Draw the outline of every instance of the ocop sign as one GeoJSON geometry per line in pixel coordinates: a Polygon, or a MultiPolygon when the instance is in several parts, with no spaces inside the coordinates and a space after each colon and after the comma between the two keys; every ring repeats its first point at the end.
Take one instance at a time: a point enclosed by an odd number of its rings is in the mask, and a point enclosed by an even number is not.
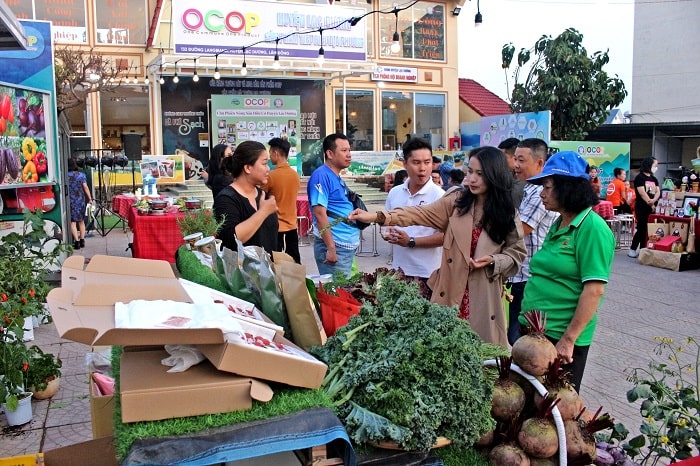
{"type": "Polygon", "coordinates": [[[418,72],[417,68],[382,67],[377,67],[372,75],[372,80],[377,81],[407,82],[417,82],[418,72]]]}
{"type": "Polygon", "coordinates": [[[243,31],[249,35],[253,28],[259,24],[260,18],[258,14],[251,12],[245,12],[233,11],[225,13],[215,9],[202,12],[195,8],[189,8],[182,14],[181,21],[184,27],[191,31],[198,31],[203,25],[206,30],[213,32],[221,32],[224,28],[228,31],[236,33],[243,31]]]}

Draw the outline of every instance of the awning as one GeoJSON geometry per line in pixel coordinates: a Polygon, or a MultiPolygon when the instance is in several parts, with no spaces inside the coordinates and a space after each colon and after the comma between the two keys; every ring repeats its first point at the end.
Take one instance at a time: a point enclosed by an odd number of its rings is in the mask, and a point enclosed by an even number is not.
{"type": "Polygon", "coordinates": [[[667,123],[638,123],[616,124],[605,124],[590,132],[586,139],[590,141],[630,142],[634,139],[650,139],[662,137],[687,138],[694,137],[700,137],[700,122],[685,122],[667,123]]]}
{"type": "Polygon", "coordinates": [[[0,0],[0,51],[7,50],[26,50],[27,46],[27,39],[24,29],[10,9],[3,0],[0,0]]]}

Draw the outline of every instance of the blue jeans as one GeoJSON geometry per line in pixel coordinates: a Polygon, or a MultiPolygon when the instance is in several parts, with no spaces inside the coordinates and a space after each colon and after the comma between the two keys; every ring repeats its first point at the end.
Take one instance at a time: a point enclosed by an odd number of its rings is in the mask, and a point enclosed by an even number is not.
{"type": "Polygon", "coordinates": [[[315,238],[314,243],[314,255],[319,274],[329,274],[333,275],[336,271],[340,271],[346,276],[350,276],[353,260],[355,255],[356,249],[336,248],[337,261],[335,264],[331,264],[324,262],[326,257],[327,247],[321,238],[315,238]]]}

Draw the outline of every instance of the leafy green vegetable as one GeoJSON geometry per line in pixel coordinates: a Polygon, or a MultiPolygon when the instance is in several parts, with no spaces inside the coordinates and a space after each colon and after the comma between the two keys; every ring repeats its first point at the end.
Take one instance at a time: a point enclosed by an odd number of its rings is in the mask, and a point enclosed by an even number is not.
{"type": "Polygon", "coordinates": [[[312,353],[329,365],[330,371],[323,384],[348,432],[356,444],[370,441],[393,440],[402,448],[410,450],[427,450],[443,435],[459,446],[471,445],[495,425],[490,413],[492,384],[485,376],[482,367],[482,342],[466,321],[458,319],[456,309],[431,303],[420,296],[417,284],[399,280],[392,274],[378,275],[372,287],[377,299],[365,302],[359,315],[352,317],[348,325],[342,328],[321,347],[312,348],[312,353]]]}

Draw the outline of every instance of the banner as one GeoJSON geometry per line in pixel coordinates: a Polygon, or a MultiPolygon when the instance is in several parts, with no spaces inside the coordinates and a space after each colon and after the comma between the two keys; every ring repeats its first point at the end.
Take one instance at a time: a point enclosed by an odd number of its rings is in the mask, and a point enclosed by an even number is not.
{"type": "Polygon", "coordinates": [[[216,144],[229,144],[234,145],[247,140],[257,141],[267,145],[270,139],[278,137],[287,140],[291,146],[289,154],[289,164],[301,174],[301,159],[297,157],[301,150],[301,137],[299,133],[301,124],[300,96],[218,95],[211,96],[212,125],[216,144]]]}
{"type": "Polygon", "coordinates": [[[605,195],[607,187],[614,177],[614,168],[621,168],[628,172],[630,168],[630,143],[610,142],[574,141],[551,141],[550,148],[557,151],[572,151],[577,153],[584,157],[589,165],[598,167],[598,176],[601,182],[601,195],[605,195]]]}
{"type": "Polygon", "coordinates": [[[480,123],[480,145],[497,147],[504,140],[510,138],[516,138],[521,140],[529,138],[538,138],[543,140],[549,142],[551,135],[551,111],[542,111],[540,112],[531,112],[516,114],[509,114],[494,116],[482,117],[480,123]]]}
{"type": "Polygon", "coordinates": [[[385,174],[387,169],[398,156],[400,152],[392,151],[384,151],[380,152],[368,151],[353,151],[351,154],[352,160],[350,166],[341,172],[341,176],[379,175],[385,174]]]}
{"type": "MultiPolygon", "coordinates": [[[[185,180],[186,163],[183,154],[177,155],[143,155],[140,161],[129,161],[129,164],[124,167],[103,167],[102,182],[104,186],[109,187],[119,185],[129,186],[133,184],[137,188],[142,187],[143,181],[143,176],[147,173],[151,174],[156,180],[157,184],[168,184],[184,182],[185,180]]],[[[92,169],[92,176],[93,186],[98,186],[100,183],[98,170],[92,169]]]]}
{"type": "Polygon", "coordinates": [[[245,57],[267,57],[271,59],[277,54],[281,60],[296,58],[317,59],[319,47],[323,46],[326,59],[363,62],[367,59],[366,28],[367,21],[361,21],[353,27],[347,20],[365,15],[366,10],[335,5],[331,8],[321,5],[235,0],[224,2],[216,0],[172,0],[172,27],[175,53],[186,54],[201,54],[242,55],[242,48],[246,46],[245,57]],[[319,33],[297,33],[316,30],[324,27],[323,44],[319,33]]]}

